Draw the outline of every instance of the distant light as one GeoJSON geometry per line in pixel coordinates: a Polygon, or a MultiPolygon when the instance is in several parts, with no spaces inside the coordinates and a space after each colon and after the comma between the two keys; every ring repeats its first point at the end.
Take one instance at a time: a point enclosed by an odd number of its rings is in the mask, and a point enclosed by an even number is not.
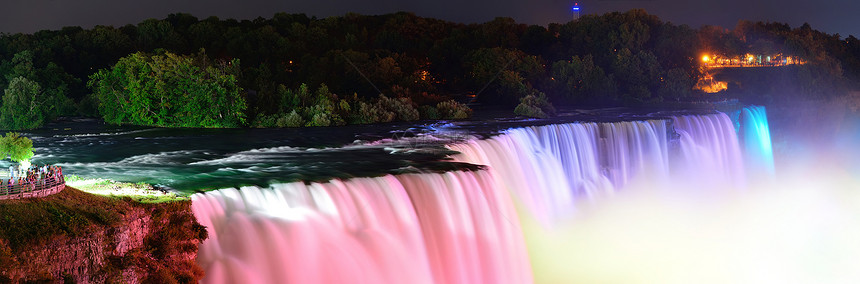
{"type": "Polygon", "coordinates": [[[574,12],[575,11],[579,11],[581,9],[578,7],[573,7],[574,12]]]}
{"type": "Polygon", "coordinates": [[[703,61],[706,62],[710,61],[710,59],[708,55],[704,55],[702,58],[703,61]]]}

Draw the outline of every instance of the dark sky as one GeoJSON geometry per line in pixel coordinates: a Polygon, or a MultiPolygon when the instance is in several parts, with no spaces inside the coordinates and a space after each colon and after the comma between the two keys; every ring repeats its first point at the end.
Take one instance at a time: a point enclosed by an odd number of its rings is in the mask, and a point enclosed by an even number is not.
{"type": "MultiPolygon", "coordinates": [[[[192,14],[202,19],[213,15],[222,18],[251,19],[261,16],[269,19],[275,12],[302,13],[318,17],[337,16],[350,12],[365,14],[381,14],[399,11],[410,11],[422,16],[467,23],[484,22],[498,16],[512,17],[519,22],[544,25],[551,22],[563,23],[572,19],[571,8],[574,1],[556,0],[517,1],[511,0],[438,0],[434,1],[376,0],[352,1],[348,0],[0,0],[0,32],[11,33],[24,32],[29,33],[44,29],[56,29],[66,26],[82,26],[87,28],[97,25],[120,25],[139,22],[148,18],[165,18],[168,13],[184,12],[192,14]]],[[[588,0],[580,2],[584,14],[601,14],[612,11],[626,11],[633,8],[642,8],[664,20],[697,28],[704,24],[719,25],[732,29],[740,19],[783,22],[795,28],[808,21],[813,28],[829,33],[838,33],[844,37],[851,35],[860,35],[860,18],[856,14],[860,9],[860,0],[828,0],[810,1],[788,0],[588,0]]]]}

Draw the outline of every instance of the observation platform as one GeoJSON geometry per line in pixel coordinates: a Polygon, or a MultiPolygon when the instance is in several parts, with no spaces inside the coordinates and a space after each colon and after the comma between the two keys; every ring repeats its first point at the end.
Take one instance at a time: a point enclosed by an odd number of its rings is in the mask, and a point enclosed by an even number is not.
{"type": "Polygon", "coordinates": [[[31,198],[45,197],[54,194],[58,193],[65,189],[65,182],[64,177],[61,171],[55,174],[45,173],[41,173],[35,181],[26,181],[20,182],[16,179],[14,184],[10,184],[11,177],[9,171],[0,171],[0,196],[0,200],[31,198]]]}

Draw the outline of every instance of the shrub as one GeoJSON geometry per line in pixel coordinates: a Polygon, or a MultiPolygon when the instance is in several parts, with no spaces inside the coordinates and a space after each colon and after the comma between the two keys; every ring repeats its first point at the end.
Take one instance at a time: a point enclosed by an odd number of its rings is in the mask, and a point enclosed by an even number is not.
{"type": "Polygon", "coordinates": [[[396,116],[396,114],[387,110],[378,104],[374,104],[362,102],[358,102],[358,111],[353,117],[353,123],[360,124],[364,124],[384,122],[389,122],[393,120],[396,116]]]}
{"type": "Polygon", "coordinates": [[[324,127],[329,126],[331,125],[331,121],[326,113],[315,113],[311,119],[305,126],[311,127],[318,126],[324,127]]]}
{"type": "Polygon", "coordinates": [[[440,114],[438,110],[435,108],[431,106],[427,105],[423,105],[419,107],[419,109],[420,117],[424,119],[435,120],[440,118],[440,114]]]}
{"type": "Polygon", "coordinates": [[[380,94],[378,100],[379,105],[386,110],[395,114],[397,119],[403,121],[413,121],[419,119],[419,113],[412,102],[410,98],[389,98],[384,95],[380,94]]]}
{"type": "Polygon", "coordinates": [[[545,118],[555,115],[555,108],[548,101],[544,93],[540,92],[535,92],[520,99],[521,103],[515,108],[514,113],[518,115],[540,118],[545,118]]]}
{"type": "Polygon", "coordinates": [[[459,103],[453,100],[438,103],[436,107],[439,113],[441,118],[446,119],[465,119],[471,116],[472,111],[469,107],[464,104],[459,103]]]}
{"type": "Polygon", "coordinates": [[[252,126],[256,128],[263,128],[274,127],[276,124],[277,115],[267,115],[261,114],[256,117],[257,118],[253,121],[252,126]]]}
{"type": "Polygon", "coordinates": [[[541,110],[540,108],[533,105],[525,104],[521,103],[515,108],[514,113],[517,115],[525,116],[529,117],[544,118],[548,117],[546,113],[541,110]]]}
{"type": "Polygon", "coordinates": [[[300,114],[294,110],[287,114],[283,115],[277,120],[276,125],[279,127],[302,127],[305,123],[303,119],[300,114]]]}

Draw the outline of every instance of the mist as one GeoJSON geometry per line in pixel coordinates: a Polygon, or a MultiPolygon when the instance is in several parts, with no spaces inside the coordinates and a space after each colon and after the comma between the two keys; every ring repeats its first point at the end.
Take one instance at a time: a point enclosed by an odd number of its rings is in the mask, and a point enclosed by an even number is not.
{"type": "Polygon", "coordinates": [[[860,279],[857,261],[860,257],[860,181],[858,174],[858,119],[849,112],[834,113],[833,109],[819,108],[800,116],[793,113],[772,116],[792,116],[791,120],[814,120],[809,123],[782,123],[794,128],[776,130],[779,140],[775,142],[776,174],[747,175],[747,184],[739,186],[728,183],[704,183],[695,175],[676,175],[667,181],[639,178],[610,198],[580,202],[577,214],[565,222],[549,227],[539,223],[522,209],[520,213],[536,283],[857,283],[860,279]],[[831,113],[814,119],[807,117],[810,113],[831,113]]]}

